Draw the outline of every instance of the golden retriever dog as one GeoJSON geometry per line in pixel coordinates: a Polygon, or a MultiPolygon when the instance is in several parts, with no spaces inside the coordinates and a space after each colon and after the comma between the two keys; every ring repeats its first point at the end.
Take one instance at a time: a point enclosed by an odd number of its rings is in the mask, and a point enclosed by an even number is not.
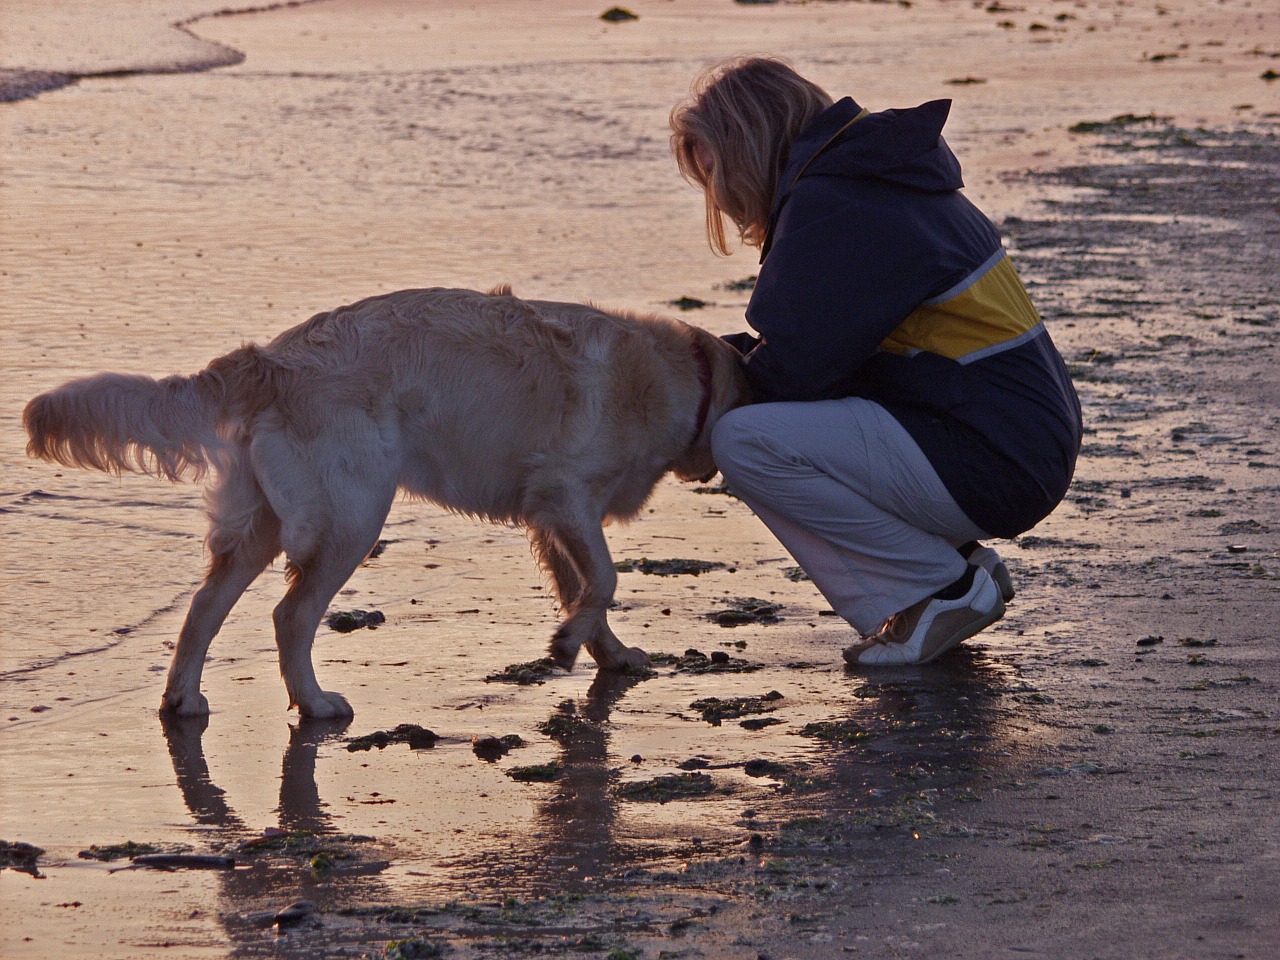
{"type": "Polygon", "coordinates": [[[180,716],[208,713],[200,677],[209,645],[236,601],[264,568],[285,553],[288,589],[273,614],[281,673],[292,705],[311,718],[350,716],[352,709],[342,695],[320,689],[310,657],[315,632],[332,598],[376,544],[397,489],[468,516],[525,526],[536,557],[547,572],[565,618],[551,641],[551,657],[570,670],[582,645],[605,670],[647,664],[644,651],[621,644],[606,621],[617,579],[601,525],[635,517],[667,471],[686,481],[715,475],[709,436],[717,417],[750,398],[736,350],[708,332],[672,319],[611,313],[586,305],[520,300],[504,286],[488,294],[458,289],[416,289],[377,296],[314,317],[263,346],[247,345],[215,360],[196,375],[163,378],[106,373],[75,380],[30,401],[23,414],[31,457],[114,472],[133,470],[174,480],[214,473],[208,496],[210,565],[181,629],[160,709],[180,716]]]}

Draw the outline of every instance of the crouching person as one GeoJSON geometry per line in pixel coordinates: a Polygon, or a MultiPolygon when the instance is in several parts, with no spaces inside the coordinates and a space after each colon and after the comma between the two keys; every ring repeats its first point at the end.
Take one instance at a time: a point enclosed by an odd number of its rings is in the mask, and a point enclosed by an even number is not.
{"type": "Polygon", "coordinates": [[[963,194],[959,164],[941,135],[950,102],[936,101],[911,109],[871,112],[847,97],[837,101],[779,60],[752,57],[722,65],[699,77],[691,98],[672,111],[673,149],[682,175],[705,191],[708,237],[714,250],[727,254],[726,219],[744,243],[761,249],[761,269],[745,318],[755,332],[728,338],[741,349],[757,404],[732,411],[714,427],[713,452],[726,481],[781,541],[831,604],[862,635],[843,655],[854,666],[928,663],[1000,619],[1014,590],[1004,563],[982,539],[1020,535],[1049,514],[1064,496],[1073,474],[1082,432],[1080,405],[1066,368],[990,222],[963,194]]]}

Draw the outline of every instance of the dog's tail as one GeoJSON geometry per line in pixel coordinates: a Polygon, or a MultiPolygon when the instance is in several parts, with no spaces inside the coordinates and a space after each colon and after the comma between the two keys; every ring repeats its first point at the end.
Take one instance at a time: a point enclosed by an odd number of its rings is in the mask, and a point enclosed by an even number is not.
{"type": "Polygon", "coordinates": [[[28,402],[22,418],[29,437],[27,452],[30,456],[70,466],[88,467],[110,472],[135,471],[173,480],[202,477],[215,462],[235,431],[231,423],[249,413],[243,398],[264,396],[259,386],[268,375],[265,361],[256,347],[247,346],[216,360],[198,374],[157,379],[139,375],[104,373],[73,380],[28,402]]]}

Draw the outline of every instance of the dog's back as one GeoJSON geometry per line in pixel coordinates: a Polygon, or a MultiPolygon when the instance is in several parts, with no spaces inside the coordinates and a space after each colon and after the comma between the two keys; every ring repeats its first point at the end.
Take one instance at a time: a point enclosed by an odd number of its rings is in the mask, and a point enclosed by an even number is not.
{"type": "Polygon", "coordinates": [[[670,367],[690,362],[687,328],[672,321],[610,314],[589,306],[520,300],[504,289],[488,295],[465,290],[421,289],[375,297],[316,316],[267,344],[262,353],[275,369],[279,426],[260,421],[253,432],[280,428],[329,438],[338,445],[364,422],[401,450],[397,481],[403,489],[455,510],[499,521],[521,520],[525,501],[549,479],[559,483],[565,470],[574,470],[585,482],[610,482],[622,475],[640,474],[650,486],[687,443],[686,424],[673,423],[671,413],[682,387],[670,367]]]}

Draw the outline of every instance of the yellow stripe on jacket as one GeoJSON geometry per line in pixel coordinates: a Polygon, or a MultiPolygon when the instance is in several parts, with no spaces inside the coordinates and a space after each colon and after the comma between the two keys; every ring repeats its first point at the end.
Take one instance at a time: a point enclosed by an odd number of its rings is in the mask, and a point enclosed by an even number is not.
{"type": "Polygon", "coordinates": [[[959,360],[980,351],[997,352],[990,349],[1023,336],[1039,326],[1040,318],[1012,264],[1002,249],[957,286],[915,309],[898,328],[880,344],[881,349],[898,354],[924,351],[959,360]]]}

